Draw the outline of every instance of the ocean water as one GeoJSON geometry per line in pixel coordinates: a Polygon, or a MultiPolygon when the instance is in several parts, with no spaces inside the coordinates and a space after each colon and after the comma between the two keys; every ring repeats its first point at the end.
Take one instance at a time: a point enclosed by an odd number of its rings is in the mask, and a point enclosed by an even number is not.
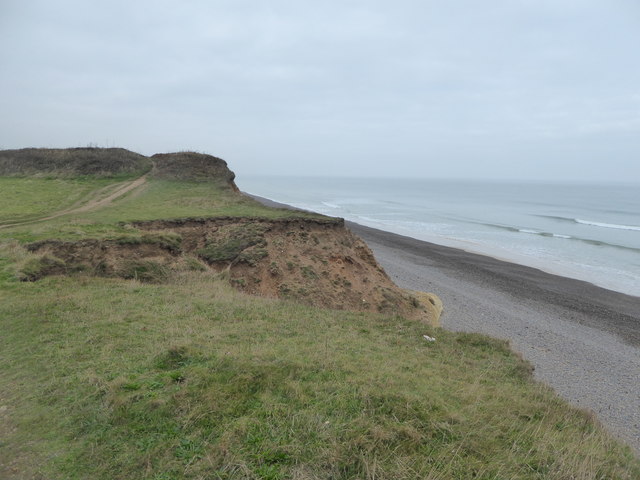
{"type": "Polygon", "coordinates": [[[493,183],[407,179],[375,179],[243,176],[237,183],[241,190],[280,202],[332,216],[336,216],[368,226],[428,241],[535,267],[552,273],[584,280],[609,289],[640,296],[640,187],[625,185],[584,185],[493,183]]]}

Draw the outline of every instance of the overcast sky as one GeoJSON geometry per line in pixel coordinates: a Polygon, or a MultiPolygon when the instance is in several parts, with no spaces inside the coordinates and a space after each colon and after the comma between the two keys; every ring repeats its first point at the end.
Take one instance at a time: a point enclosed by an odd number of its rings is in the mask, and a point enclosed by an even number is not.
{"type": "Polygon", "coordinates": [[[189,149],[221,156],[239,175],[253,173],[495,179],[640,181],[640,0],[426,0],[305,2],[300,0],[140,1],[0,0],[0,148],[87,146],[119,146],[146,154],[189,149]]]}

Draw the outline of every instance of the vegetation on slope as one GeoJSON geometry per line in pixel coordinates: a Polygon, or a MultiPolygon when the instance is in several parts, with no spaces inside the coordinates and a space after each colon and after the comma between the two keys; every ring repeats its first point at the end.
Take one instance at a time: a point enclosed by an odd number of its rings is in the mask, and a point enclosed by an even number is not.
{"type": "Polygon", "coordinates": [[[90,176],[100,178],[125,178],[139,175],[150,170],[152,163],[147,157],[121,148],[98,148],[87,147],[83,148],[53,149],[28,148],[16,150],[0,150],[0,176],[41,176],[67,178],[82,176],[90,176]]]}

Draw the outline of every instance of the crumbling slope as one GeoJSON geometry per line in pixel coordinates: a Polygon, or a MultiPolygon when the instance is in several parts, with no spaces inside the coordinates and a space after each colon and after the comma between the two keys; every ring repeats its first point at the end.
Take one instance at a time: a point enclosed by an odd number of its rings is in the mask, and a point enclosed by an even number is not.
{"type": "MultiPolygon", "coordinates": [[[[144,281],[163,281],[174,271],[187,268],[199,268],[227,277],[233,286],[249,294],[295,300],[320,307],[395,314],[435,322],[439,312],[435,298],[411,294],[398,288],[379,266],[366,244],[346,229],[343,220],[328,217],[306,218],[292,216],[278,219],[227,217],[136,222],[131,225],[131,235],[118,238],[73,241],[47,240],[27,245],[33,256],[21,271],[23,280],[36,280],[44,275],[71,273],[81,271],[97,275],[132,278],[144,281]]],[[[238,191],[234,181],[235,176],[224,160],[210,155],[188,152],[153,155],[151,159],[122,149],[98,149],[86,148],[61,150],[29,149],[0,152],[0,174],[38,174],[114,176],[152,165],[148,178],[181,182],[208,182],[231,195],[227,197],[232,203],[238,191]]]]}
{"type": "Polygon", "coordinates": [[[154,281],[163,279],[169,272],[177,269],[199,267],[227,277],[233,286],[246,293],[268,297],[290,299],[325,308],[376,312],[414,318],[436,324],[439,313],[436,298],[410,294],[396,286],[377,263],[368,246],[345,227],[342,219],[322,219],[290,218],[274,220],[229,217],[221,218],[142,222],[134,223],[136,229],[146,231],[142,237],[74,242],[47,241],[30,244],[29,249],[44,259],[41,270],[24,279],[34,279],[39,275],[80,271],[103,275],[154,281]]]}

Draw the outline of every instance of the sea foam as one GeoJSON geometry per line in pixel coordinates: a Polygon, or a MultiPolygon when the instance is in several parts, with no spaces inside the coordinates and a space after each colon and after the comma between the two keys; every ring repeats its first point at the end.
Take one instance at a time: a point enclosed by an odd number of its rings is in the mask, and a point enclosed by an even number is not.
{"type": "Polygon", "coordinates": [[[618,229],[623,230],[640,231],[640,226],[624,225],[613,224],[595,221],[578,219],[573,219],[576,223],[585,225],[601,227],[606,228],[618,229]]]}

